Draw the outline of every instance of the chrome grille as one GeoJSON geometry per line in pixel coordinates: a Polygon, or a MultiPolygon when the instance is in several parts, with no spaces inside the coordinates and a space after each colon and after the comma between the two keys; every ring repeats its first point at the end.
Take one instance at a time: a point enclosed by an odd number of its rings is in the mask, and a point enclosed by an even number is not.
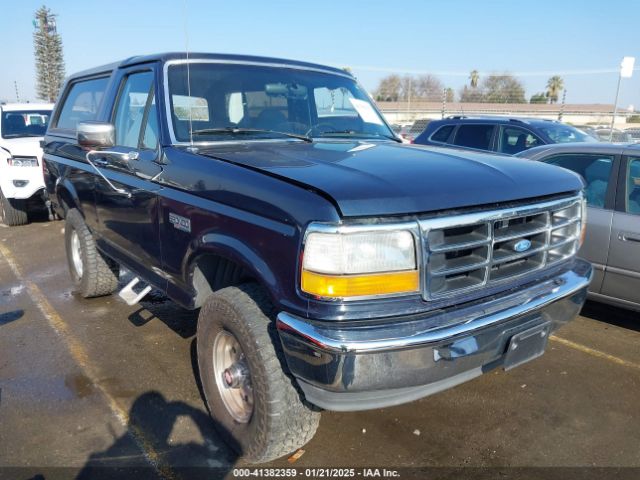
{"type": "Polygon", "coordinates": [[[425,242],[423,258],[425,262],[424,297],[428,300],[451,296],[516,278],[557,263],[574,255],[578,249],[581,226],[582,196],[511,208],[421,220],[420,224],[425,242]]]}

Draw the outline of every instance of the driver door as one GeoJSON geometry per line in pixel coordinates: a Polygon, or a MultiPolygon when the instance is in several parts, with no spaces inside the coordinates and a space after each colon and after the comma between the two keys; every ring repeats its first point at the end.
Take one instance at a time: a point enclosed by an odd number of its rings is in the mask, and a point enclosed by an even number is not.
{"type": "Polygon", "coordinates": [[[114,190],[104,179],[97,177],[95,190],[96,206],[101,242],[100,246],[106,253],[156,286],[162,288],[166,280],[157,274],[161,267],[161,255],[158,220],[158,192],[162,187],[154,181],[163,170],[159,162],[160,152],[158,137],[158,113],[155,100],[154,73],[152,69],[141,70],[125,71],[121,75],[119,93],[111,120],[115,127],[115,145],[112,151],[130,154],[131,159],[125,160],[116,155],[95,156],[94,163],[119,191],[114,190]]]}

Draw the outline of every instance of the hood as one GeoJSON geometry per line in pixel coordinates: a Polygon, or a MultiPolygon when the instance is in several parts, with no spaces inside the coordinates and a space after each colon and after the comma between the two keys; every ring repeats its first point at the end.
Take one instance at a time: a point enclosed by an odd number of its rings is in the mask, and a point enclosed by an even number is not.
{"type": "Polygon", "coordinates": [[[319,192],[331,198],[344,216],[375,216],[433,212],[440,210],[492,204],[580,190],[583,186],[581,178],[573,173],[555,166],[518,158],[480,153],[459,151],[443,148],[410,146],[392,143],[379,143],[332,141],[314,141],[314,143],[290,142],[255,142],[211,147],[200,150],[200,154],[238,164],[273,175],[319,192]]]}
{"type": "Polygon", "coordinates": [[[28,156],[41,158],[42,152],[40,142],[44,137],[20,137],[18,138],[10,138],[8,139],[0,138],[0,147],[1,147],[7,150],[14,156],[28,156]]]}

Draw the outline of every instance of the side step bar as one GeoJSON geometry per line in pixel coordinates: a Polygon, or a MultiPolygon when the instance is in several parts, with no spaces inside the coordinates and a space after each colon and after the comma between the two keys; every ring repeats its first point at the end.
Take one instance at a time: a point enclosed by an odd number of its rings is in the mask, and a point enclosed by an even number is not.
{"type": "Polygon", "coordinates": [[[118,294],[129,306],[135,305],[141,301],[152,289],[151,285],[146,285],[141,291],[137,292],[134,290],[134,286],[136,286],[141,280],[137,277],[130,281],[118,294]]]}

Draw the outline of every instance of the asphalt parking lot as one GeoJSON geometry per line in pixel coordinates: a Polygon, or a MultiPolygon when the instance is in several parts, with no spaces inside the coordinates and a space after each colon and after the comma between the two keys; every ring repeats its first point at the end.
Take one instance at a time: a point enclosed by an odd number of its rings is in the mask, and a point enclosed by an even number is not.
{"type": "MultiPolygon", "coordinates": [[[[184,467],[198,467],[198,471],[232,475],[232,468],[242,464],[220,440],[213,429],[199,391],[195,360],[196,313],[182,310],[160,295],[150,295],[141,305],[130,307],[115,296],[84,301],[75,294],[68,274],[63,244],[63,222],[37,221],[24,227],[10,228],[0,226],[0,478],[96,478],[94,467],[126,467],[129,475],[138,466],[141,478],[189,478],[184,467]]],[[[640,317],[634,313],[589,302],[582,316],[553,336],[545,356],[508,373],[496,371],[453,389],[404,406],[356,413],[324,413],[319,431],[294,465],[283,458],[269,465],[275,467],[481,467],[640,467],[640,317]]],[[[599,479],[609,474],[640,471],[600,469],[599,479]]],[[[108,478],[114,478],[116,470],[110,468],[108,478]]]]}

